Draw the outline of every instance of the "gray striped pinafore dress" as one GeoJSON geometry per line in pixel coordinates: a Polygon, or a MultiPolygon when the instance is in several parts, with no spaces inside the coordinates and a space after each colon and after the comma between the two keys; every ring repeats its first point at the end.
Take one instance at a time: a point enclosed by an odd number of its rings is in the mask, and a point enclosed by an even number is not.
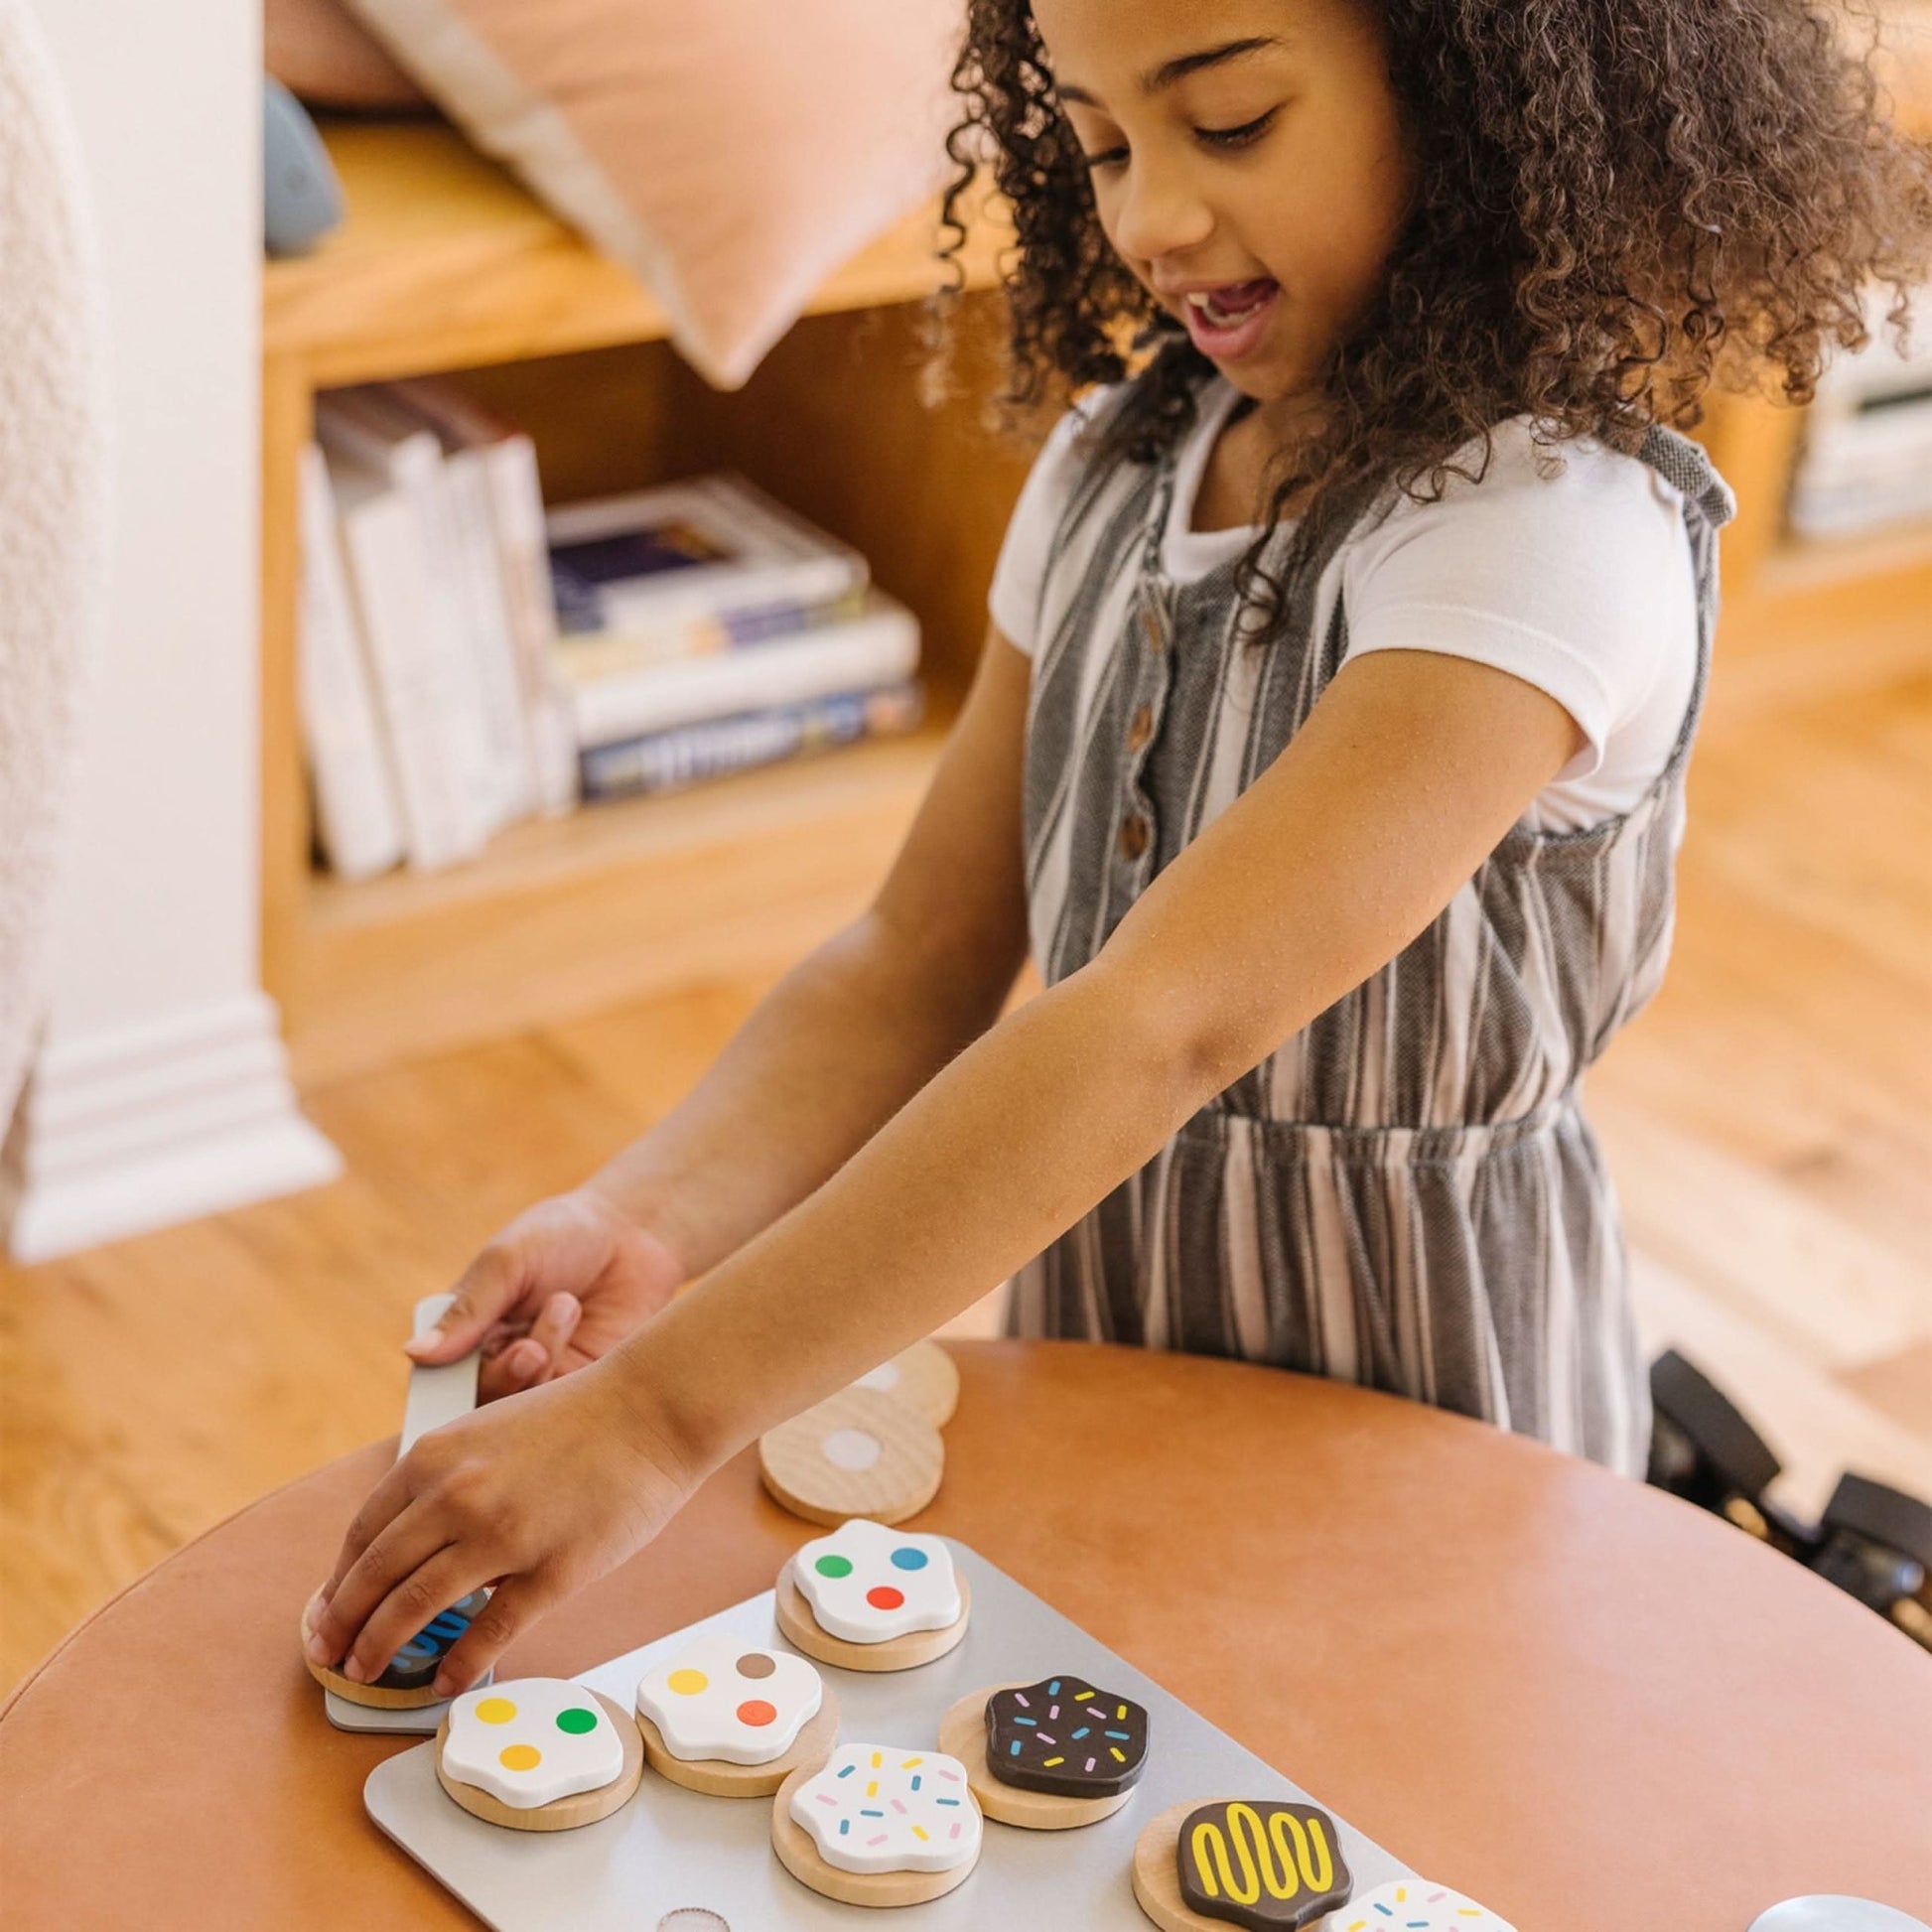
{"type": "MultiPolygon", "coordinates": [[[[1730,493],[1696,444],[1656,428],[1639,455],[1682,492],[1699,593],[1699,667],[1686,720],[1667,766],[1632,812],[1577,834],[1544,834],[1519,824],[1416,941],[1191,1118],[1158,1155],[1015,1277],[1008,1323],[1016,1334],[1097,1339],[1247,1359],[1357,1382],[1484,1419],[1636,1475],[1646,1464],[1649,1396],[1634,1330],[1615,1196],[1578,1099],[1580,1076],[1658,987],[1669,948],[1686,764],[1706,685],[1717,599],[1716,534],[1732,510],[1730,493]]],[[[1034,958],[1049,986],[1093,959],[1147,884],[1277,758],[1341,665],[1346,645],[1338,527],[1291,583],[1283,617],[1264,643],[1237,634],[1233,561],[1184,586],[1163,577],[1159,552],[1176,473],[1173,449],[1157,464],[1091,461],[1061,510],[1041,588],[1025,767],[1025,854],[1034,958]]]]}

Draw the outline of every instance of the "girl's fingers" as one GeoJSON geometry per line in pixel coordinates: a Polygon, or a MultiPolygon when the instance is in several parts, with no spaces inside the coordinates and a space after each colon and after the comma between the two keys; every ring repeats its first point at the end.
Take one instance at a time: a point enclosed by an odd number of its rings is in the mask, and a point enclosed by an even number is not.
{"type": "Polygon", "coordinates": [[[527,1286],[528,1272],[522,1247],[512,1241],[495,1241],[483,1250],[457,1283],[452,1304],[432,1327],[404,1344],[405,1351],[419,1362],[438,1364],[453,1362],[470,1351],[498,1319],[515,1306],[527,1286]]]}
{"type": "Polygon", "coordinates": [[[582,1318],[583,1307],[576,1295],[559,1291],[548,1298],[531,1330],[531,1340],[541,1345],[544,1351],[546,1372],[554,1372],[582,1318]]]}
{"type": "Polygon", "coordinates": [[[488,1580],[461,1551],[461,1545],[445,1545],[394,1586],[369,1614],[345,1663],[344,1672],[355,1682],[369,1682],[379,1677],[396,1655],[438,1615],[488,1580]]]}
{"type": "Polygon", "coordinates": [[[346,1574],[359,1559],[375,1536],[407,1506],[411,1495],[410,1478],[406,1475],[407,1457],[393,1464],[366,1498],[344,1537],[333,1571],[320,1591],[321,1604],[325,1611],[346,1574]]]}
{"type": "Polygon", "coordinates": [[[516,1392],[545,1378],[550,1362],[543,1346],[527,1335],[514,1340],[492,1360],[485,1360],[480,1369],[479,1400],[488,1402],[516,1392]]]}
{"type": "MultiPolygon", "coordinates": [[[[360,1682],[346,1665],[351,1648],[362,1657],[359,1636],[372,1610],[399,1585],[450,1541],[447,1518],[423,1504],[413,1503],[373,1535],[330,1594],[315,1623],[307,1651],[312,1660],[327,1666],[345,1658],[344,1673],[360,1682]]],[[[431,1605],[414,1627],[419,1629],[444,1605],[431,1605]]],[[[369,1676],[379,1675],[394,1650],[385,1654],[369,1676]]]]}
{"type": "Polygon", "coordinates": [[[433,1687],[439,1697],[457,1697],[480,1681],[518,1634],[542,1617],[561,1593],[542,1581],[540,1572],[509,1578],[496,1588],[485,1608],[444,1659],[433,1687]]]}
{"type": "Polygon", "coordinates": [[[581,1321],[583,1310],[577,1297],[565,1291],[549,1296],[527,1333],[508,1341],[493,1361],[486,1357],[480,1372],[479,1399],[488,1401],[543,1382],[556,1373],[563,1353],[581,1321]]]}

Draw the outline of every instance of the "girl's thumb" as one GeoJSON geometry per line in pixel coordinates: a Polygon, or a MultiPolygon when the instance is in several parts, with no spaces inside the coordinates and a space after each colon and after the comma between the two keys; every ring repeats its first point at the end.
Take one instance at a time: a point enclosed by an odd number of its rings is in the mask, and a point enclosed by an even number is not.
{"type": "MultiPolygon", "coordinates": [[[[450,1360],[472,1348],[510,1299],[509,1295],[488,1293],[488,1285],[476,1282],[487,1255],[471,1268],[431,1324],[404,1343],[404,1351],[418,1362],[450,1360]]],[[[489,1272],[502,1274],[499,1267],[489,1272]]]]}

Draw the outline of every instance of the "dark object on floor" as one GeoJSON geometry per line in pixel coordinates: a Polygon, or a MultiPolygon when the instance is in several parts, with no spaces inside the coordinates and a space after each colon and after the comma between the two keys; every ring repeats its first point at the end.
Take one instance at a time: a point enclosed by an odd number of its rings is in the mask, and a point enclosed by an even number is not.
{"type": "Polygon", "coordinates": [[[1849,1473],[1842,1477],[1820,1522],[1822,1545],[1811,1566],[1821,1575],[1881,1613],[1890,1615],[1898,1603],[1923,1591],[1932,1564],[1932,1505],[1868,1478],[1849,1473]]]}
{"type": "Polygon", "coordinates": [[[1767,1494],[1781,1467],[1778,1457],[1736,1406],[1691,1362],[1669,1350],[1652,1365],[1653,1425],[1648,1481],[1727,1520],[1809,1567],[1932,1650],[1932,1504],[1857,1473],[1844,1474],[1818,1525],[1807,1525],[1767,1494]]]}
{"type": "Polygon", "coordinates": [[[1768,1499],[1766,1492],[1782,1466],[1777,1456],[1735,1406],[1694,1365],[1674,1351],[1667,1351],[1652,1364],[1653,1429],[1648,1481],[1726,1519],[1802,1560],[1816,1544],[1816,1534],[1768,1499]]]}

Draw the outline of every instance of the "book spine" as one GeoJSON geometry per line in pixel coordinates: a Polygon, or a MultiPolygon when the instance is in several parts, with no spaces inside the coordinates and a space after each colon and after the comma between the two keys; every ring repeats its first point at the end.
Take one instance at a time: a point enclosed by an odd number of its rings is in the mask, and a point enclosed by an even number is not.
{"type": "Polygon", "coordinates": [[[880,598],[865,617],[808,634],[656,666],[571,689],[579,748],[589,749],[692,723],[805,702],[823,696],[904,682],[916,673],[919,629],[910,612],[880,598]]]}
{"type": "Polygon", "coordinates": [[[552,816],[570,811],[577,799],[576,740],[570,708],[555,665],[558,634],[544,524],[544,508],[534,447],[529,436],[513,433],[488,449],[492,511],[507,612],[515,649],[538,809],[552,816]]]}
{"type": "Polygon", "coordinates": [[[492,490],[483,450],[461,450],[445,459],[442,480],[460,568],[451,589],[464,614],[463,627],[475,661],[487,754],[487,771],[493,783],[491,822],[504,823],[526,815],[535,805],[535,790],[516,654],[510,631],[492,508],[492,490]]]}
{"type": "Polygon", "coordinates": [[[469,667],[452,667],[447,651],[431,647],[438,590],[426,566],[420,524],[411,503],[398,492],[373,496],[343,514],[344,538],[387,736],[394,758],[410,864],[429,870],[475,855],[487,835],[470,772],[452,760],[446,720],[468,694],[455,682],[469,667]]]}
{"type": "MultiPolygon", "coordinates": [[[[338,402],[324,397],[317,407],[317,432],[325,450],[383,478],[414,525],[412,589],[401,591],[400,530],[385,527],[376,542],[393,577],[391,605],[407,604],[416,613],[409,654],[422,661],[412,681],[434,685],[437,701],[428,718],[413,721],[408,743],[418,748],[434,737],[436,772],[428,782],[454,813],[455,851],[473,853],[506,818],[502,780],[493,763],[477,648],[471,634],[468,603],[458,590],[464,566],[440,441],[429,428],[407,428],[380,394],[351,392],[338,402]]],[[[400,777],[407,783],[406,765],[412,754],[391,729],[400,777]]],[[[412,841],[411,861],[422,866],[446,862],[420,857],[412,841]]]]}
{"type": "Polygon", "coordinates": [[[594,630],[565,633],[559,640],[559,663],[569,683],[583,684],[664,663],[801,634],[860,617],[866,611],[864,590],[853,590],[831,601],[806,603],[790,600],[715,618],[613,631],[594,630]]]}
{"type": "Polygon", "coordinates": [[[672,579],[605,585],[598,600],[596,624],[592,627],[615,631],[660,623],[714,619],[728,623],[737,614],[783,606],[805,607],[832,602],[866,586],[865,572],[848,557],[838,554],[799,559],[795,562],[710,574],[704,581],[694,575],[688,585],[672,579]]]}
{"type": "Polygon", "coordinates": [[[582,759],[581,786],[586,799],[601,801],[678,789],[713,778],[876,737],[899,735],[915,729],[923,714],[923,692],[910,682],[873,691],[838,693],[800,703],[684,726],[585,752],[582,759]]]}
{"type": "Polygon", "coordinates": [[[378,719],[365,650],[345,571],[332,490],[321,451],[312,444],[303,453],[299,475],[301,557],[298,686],[301,719],[315,798],[319,843],[330,867],[345,879],[367,878],[395,866],[404,856],[404,833],[390,757],[378,719]]]}

